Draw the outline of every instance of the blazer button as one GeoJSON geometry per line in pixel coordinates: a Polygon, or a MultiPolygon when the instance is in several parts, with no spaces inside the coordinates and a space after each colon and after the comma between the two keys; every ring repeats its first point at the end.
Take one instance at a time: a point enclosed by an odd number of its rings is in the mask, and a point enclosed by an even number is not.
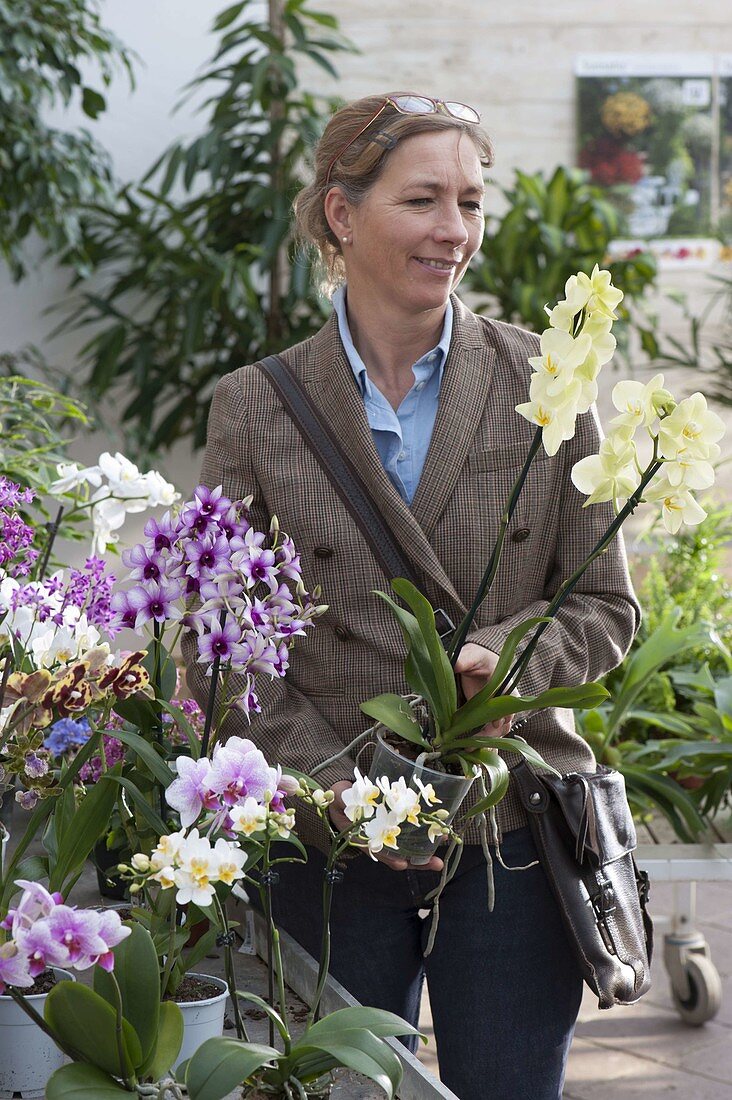
{"type": "Polygon", "coordinates": [[[521,543],[525,541],[529,536],[531,532],[529,528],[520,528],[512,533],[511,537],[513,542],[517,543],[521,543]]]}
{"type": "Polygon", "coordinates": [[[341,625],[337,625],[334,629],[334,633],[338,639],[345,642],[350,639],[350,633],[345,627],[341,625]]]}
{"type": "Polygon", "coordinates": [[[332,547],[325,545],[314,547],[313,553],[315,557],[322,559],[327,559],[333,557],[334,551],[332,547]]]}

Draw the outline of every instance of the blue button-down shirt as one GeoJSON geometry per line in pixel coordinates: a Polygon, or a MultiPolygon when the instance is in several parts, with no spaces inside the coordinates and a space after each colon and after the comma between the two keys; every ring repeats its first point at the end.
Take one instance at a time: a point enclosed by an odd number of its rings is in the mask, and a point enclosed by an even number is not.
{"type": "Polygon", "coordinates": [[[377,451],[388,475],[404,499],[411,504],[420,479],[430,442],[438,406],[440,386],[452,335],[453,309],[449,298],[440,342],[413,365],[414,383],[396,411],[374,383],[369,379],[366,367],[354,345],[349,328],[346,307],[346,287],[338,287],[332,299],[338,322],[341,339],[364,401],[365,409],[377,451]]]}

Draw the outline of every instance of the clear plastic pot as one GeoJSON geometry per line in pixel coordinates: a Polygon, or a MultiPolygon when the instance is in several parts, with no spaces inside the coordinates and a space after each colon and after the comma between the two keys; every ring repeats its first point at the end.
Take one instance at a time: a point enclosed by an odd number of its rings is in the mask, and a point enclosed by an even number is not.
{"type": "MultiPolygon", "coordinates": [[[[424,785],[431,784],[439,800],[441,805],[434,807],[448,811],[447,823],[452,821],[474,782],[474,778],[434,770],[399,754],[384,739],[379,731],[372,762],[367,771],[372,781],[385,776],[391,782],[403,777],[407,785],[415,790],[419,790],[414,780],[415,775],[424,785]]],[[[429,839],[427,826],[415,826],[405,822],[400,825],[398,840],[398,853],[409,860],[414,867],[424,865],[435,853],[437,842],[429,839]]]]}

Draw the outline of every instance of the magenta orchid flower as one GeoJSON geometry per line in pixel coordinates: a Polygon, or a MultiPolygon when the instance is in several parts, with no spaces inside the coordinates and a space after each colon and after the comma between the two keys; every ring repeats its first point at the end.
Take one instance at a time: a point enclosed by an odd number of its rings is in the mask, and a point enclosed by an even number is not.
{"type": "Polygon", "coordinates": [[[32,985],[34,980],[29,967],[27,957],[12,939],[0,945],[0,994],[3,994],[7,985],[19,988],[26,988],[32,985]]]}
{"type": "Polygon", "coordinates": [[[206,758],[196,759],[180,756],[176,763],[178,778],[173,781],[164,793],[167,804],[179,813],[182,827],[187,829],[197,819],[204,808],[217,809],[218,803],[208,784],[211,771],[211,764],[206,758]]]}

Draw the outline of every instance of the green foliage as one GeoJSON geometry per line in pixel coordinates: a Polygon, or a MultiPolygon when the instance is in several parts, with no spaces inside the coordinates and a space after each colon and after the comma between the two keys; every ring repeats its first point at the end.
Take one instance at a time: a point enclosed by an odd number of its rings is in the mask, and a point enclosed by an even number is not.
{"type": "MultiPolygon", "coordinates": [[[[410,609],[406,610],[384,593],[377,593],[388,605],[399,623],[407,648],[404,668],[406,681],[412,690],[429,707],[430,727],[426,730],[411,716],[407,700],[391,694],[378,696],[361,704],[361,710],[404,739],[428,751],[429,757],[439,758],[443,765],[459,765],[465,775],[472,775],[474,763],[489,772],[494,763],[493,755],[483,759],[484,740],[468,736],[492,720],[511,714],[554,706],[576,708],[594,707],[608,696],[607,690],[598,684],[551,688],[537,696],[524,698],[511,694],[499,694],[519,644],[529,631],[550,620],[546,618],[531,619],[512,631],[505,642],[494,674],[482,690],[459,706],[455,678],[448,654],[436,630],[434,610],[423,595],[407,579],[395,578],[391,587],[410,609]]],[[[492,747],[519,753],[539,767],[552,769],[525,741],[506,738],[491,740],[492,747]]]]}
{"type": "Polygon", "coordinates": [[[161,1004],[155,947],[149,934],[140,924],[132,922],[130,935],[113,949],[115,962],[113,974],[94,967],[94,989],[69,981],[59,982],[48,996],[44,1011],[45,1019],[60,1045],[74,1057],[73,1063],[55,1072],[48,1082],[46,1094],[52,1100],[66,1100],[76,1096],[105,1097],[133,1091],[136,1082],[148,1080],[156,1082],[168,1076],[180,1050],[183,1034],[183,1020],[179,1007],[171,1002],[161,1004]]]}
{"type": "Polygon", "coordinates": [[[192,143],[173,145],[149,171],[142,184],[122,189],[115,204],[99,204],[89,213],[83,244],[106,288],[92,295],[76,280],[78,304],[63,327],[92,328],[94,334],[81,352],[94,398],[114,391],[123,396],[122,425],[139,450],[168,447],[178,438],[192,436],[194,447],[204,444],[209,399],[219,376],[305,338],[322,325],[325,311],[314,290],[310,263],[303,255],[286,257],[291,238],[290,205],[302,185],[309,151],[334,103],[300,88],[297,65],[304,59],[335,75],[330,55],[348,46],[336,32],[336,19],[307,7],[304,0],[283,0],[275,26],[257,12],[252,0],[244,0],[221,12],[213,26],[221,35],[214,59],[188,90],[205,94],[206,126],[192,143]]]}
{"type": "Polygon", "coordinates": [[[310,1025],[296,1042],[292,1040],[285,1022],[273,1008],[268,1010],[277,1020],[278,1029],[285,1039],[285,1052],[279,1052],[273,1048],[224,1038],[207,1040],[191,1058],[186,1070],[186,1083],[191,1100],[220,1100],[242,1082],[249,1085],[262,1084],[267,1091],[278,1095],[286,1083],[294,1095],[302,1096],[310,1085],[317,1083],[334,1069],[343,1066],[368,1077],[383,1089],[389,1100],[394,1097],[402,1079],[402,1068],[397,1055],[384,1041],[385,1037],[419,1033],[402,1019],[384,1010],[358,1006],[339,1010],[310,1025]]]}
{"type": "Polygon", "coordinates": [[[103,87],[109,86],[116,66],[121,65],[132,80],[131,55],[112,33],[102,27],[95,0],[26,0],[21,4],[0,0],[0,180],[3,186],[0,207],[0,251],[16,281],[26,273],[25,242],[31,232],[40,236],[54,253],[64,252],[70,262],[84,271],[86,262],[80,222],[82,204],[112,196],[112,170],[106,153],[84,128],[72,132],[52,127],[45,120],[46,108],[58,103],[66,107],[76,98],[87,117],[94,119],[106,108],[104,95],[86,82],[90,67],[96,67],[103,87]]]}
{"type": "MultiPolygon", "coordinates": [[[[613,284],[627,295],[618,310],[618,337],[621,344],[623,327],[631,324],[631,303],[640,301],[648,288],[654,284],[657,268],[652,254],[643,252],[627,260],[605,261],[608,245],[617,234],[618,225],[617,214],[600,189],[588,183],[584,172],[559,166],[547,180],[543,172],[528,174],[517,169],[513,186],[499,189],[508,207],[504,216],[489,215],[481,253],[474,260],[465,277],[465,284],[475,295],[489,295],[489,301],[479,305],[478,311],[542,332],[546,326],[545,306],[563,298],[566,279],[579,270],[590,271],[596,263],[611,270],[613,284]]],[[[633,324],[643,336],[643,325],[633,320],[633,324]]]]}
{"type": "Polygon", "coordinates": [[[730,591],[723,573],[723,553],[732,533],[730,508],[712,509],[700,526],[684,529],[651,559],[639,593],[644,612],[643,625],[624,663],[604,679],[612,694],[609,703],[580,717],[581,730],[600,760],[624,771],[631,806],[643,817],[659,810],[671,823],[681,840],[692,841],[707,827],[707,819],[729,800],[732,787],[732,677],[730,591]]]}

